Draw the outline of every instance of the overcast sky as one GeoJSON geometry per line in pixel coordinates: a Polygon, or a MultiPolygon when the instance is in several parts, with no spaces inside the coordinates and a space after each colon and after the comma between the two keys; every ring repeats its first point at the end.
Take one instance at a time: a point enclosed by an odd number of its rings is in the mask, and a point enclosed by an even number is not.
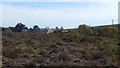
{"type": "Polygon", "coordinates": [[[0,11],[0,19],[2,19],[2,21],[0,23],[2,23],[2,26],[8,27],[11,26],[15,26],[17,22],[18,23],[20,22],[24,23],[27,27],[33,27],[34,25],[38,25],[40,27],[48,27],[53,28],[57,26],[59,27],[62,26],[66,28],[75,28],[79,26],[77,25],[84,24],[85,24],[93,26],[100,25],[111,24],[111,20],[114,19],[115,21],[115,23],[117,23],[118,15],[118,1],[120,0],[43,0],[45,1],[37,0],[25,0],[27,1],[21,0],[18,3],[18,0],[4,0],[4,2],[0,3],[0,9],[2,9],[2,11],[0,11]]]}

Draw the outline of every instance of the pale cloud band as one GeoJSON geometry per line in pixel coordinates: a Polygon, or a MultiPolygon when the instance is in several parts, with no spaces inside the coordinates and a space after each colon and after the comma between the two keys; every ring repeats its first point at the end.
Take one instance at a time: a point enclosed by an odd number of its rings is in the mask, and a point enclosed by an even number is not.
{"type": "Polygon", "coordinates": [[[112,3],[120,1],[118,0],[2,0],[2,2],[101,2],[112,3]]]}
{"type": "Polygon", "coordinates": [[[118,22],[120,25],[120,2],[119,0],[118,7],[118,22]]]}
{"type": "MultiPolygon", "coordinates": [[[[1,22],[3,23],[2,26],[13,26],[17,23],[19,22],[23,22],[24,23],[30,27],[31,27],[35,24],[37,24],[41,27],[45,27],[47,26],[49,27],[64,26],[67,28],[77,27],[78,25],[83,24],[99,25],[104,24],[111,24],[111,20],[113,19],[117,19],[118,15],[118,10],[117,12],[118,8],[118,3],[116,1],[118,0],[108,0],[110,1],[106,0],[107,1],[99,0],[84,0],[90,2],[95,2],[102,3],[99,5],[94,5],[94,4],[90,6],[86,7],[65,7],[63,6],[58,8],[60,9],[54,9],[48,8],[50,9],[40,8],[32,8],[27,6],[19,5],[20,6],[16,5],[4,4],[0,6],[0,8],[3,8],[3,12],[1,12],[0,17],[3,21],[1,22]],[[111,4],[114,1],[117,3],[111,4]],[[103,2],[106,4],[102,4],[103,2]]],[[[57,2],[61,1],[65,1],[67,2],[68,0],[53,0],[51,1],[57,2]]],[[[69,0],[70,3],[71,1],[72,3],[72,0],[69,0]]],[[[34,2],[36,1],[38,0],[34,0],[34,2]]],[[[82,3],[83,0],[81,0],[82,3]]],[[[79,0],[75,0],[77,1],[79,0]]]]}
{"type": "Polygon", "coordinates": [[[19,6],[13,5],[3,4],[3,11],[2,15],[3,21],[3,26],[12,26],[19,22],[22,22],[26,24],[31,27],[33,26],[31,25],[38,24],[43,27],[47,26],[52,27],[61,26],[65,26],[66,28],[75,27],[76,27],[81,24],[89,24],[94,25],[105,24],[109,24],[111,23],[111,19],[116,19],[117,17],[117,7],[113,8],[113,6],[111,7],[103,5],[98,7],[98,6],[95,5],[87,7],[76,7],[78,8],[74,7],[70,8],[66,7],[62,7],[59,9],[53,9],[37,8],[31,8],[24,6],[19,6]]]}

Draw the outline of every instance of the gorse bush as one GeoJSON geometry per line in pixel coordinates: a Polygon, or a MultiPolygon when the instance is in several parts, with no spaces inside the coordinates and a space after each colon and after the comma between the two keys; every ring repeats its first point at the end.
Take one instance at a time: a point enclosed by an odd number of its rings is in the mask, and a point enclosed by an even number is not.
{"type": "Polygon", "coordinates": [[[78,28],[78,32],[81,34],[86,35],[92,35],[93,34],[93,30],[88,26],[84,24],[82,26],[81,24],[78,28]]]}

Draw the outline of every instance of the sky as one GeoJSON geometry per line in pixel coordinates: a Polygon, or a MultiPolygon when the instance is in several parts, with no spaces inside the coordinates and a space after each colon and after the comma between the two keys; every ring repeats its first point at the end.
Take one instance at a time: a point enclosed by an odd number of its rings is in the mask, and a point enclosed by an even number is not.
{"type": "Polygon", "coordinates": [[[112,20],[113,19],[115,23],[117,23],[118,15],[118,1],[120,0],[43,0],[25,0],[27,1],[21,0],[5,0],[1,3],[0,4],[0,9],[3,11],[0,11],[0,20],[1,25],[5,27],[14,26],[18,23],[20,22],[24,24],[28,27],[34,27],[32,26],[37,25],[41,28],[47,27],[54,28],[57,26],[59,27],[63,26],[65,28],[77,28],[79,25],[84,24],[90,25],[92,26],[103,25],[107,25],[111,24],[112,20]]]}

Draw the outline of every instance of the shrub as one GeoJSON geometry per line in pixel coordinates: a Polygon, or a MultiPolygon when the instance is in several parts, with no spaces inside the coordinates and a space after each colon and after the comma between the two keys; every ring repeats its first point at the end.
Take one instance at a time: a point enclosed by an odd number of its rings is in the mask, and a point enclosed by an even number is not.
{"type": "Polygon", "coordinates": [[[19,54],[15,49],[8,47],[8,48],[4,48],[3,53],[2,52],[3,56],[4,56],[8,58],[15,59],[21,56],[19,54]]]}

